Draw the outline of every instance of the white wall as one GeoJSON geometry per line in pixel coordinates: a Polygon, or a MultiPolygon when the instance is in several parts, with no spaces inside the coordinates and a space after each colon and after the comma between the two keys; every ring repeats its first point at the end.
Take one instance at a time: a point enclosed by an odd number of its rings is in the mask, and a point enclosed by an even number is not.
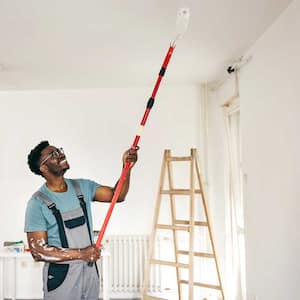
{"type": "MultiPolygon", "coordinates": [[[[299,77],[300,61],[300,42],[298,37],[300,30],[300,0],[295,0],[279,18],[248,52],[253,56],[252,61],[241,70],[240,79],[240,90],[243,154],[243,167],[245,175],[244,187],[247,279],[248,300],[272,300],[299,299],[299,281],[300,265],[298,257],[300,251],[299,216],[300,218],[299,189],[300,166],[298,156],[300,149],[299,134],[300,120],[299,116],[300,108],[299,98],[300,92],[300,81],[299,77]]],[[[218,197],[220,211],[225,206],[222,201],[224,188],[222,184],[223,159],[218,150],[212,148],[216,146],[217,137],[215,135],[210,141],[211,153],[210,162],[211,170],[216,176],[210,184],[219,183],[220,189],[215,191],[214,197],[218,197]]],[[[219,134],[221,141],[222,123],[219,103],[227,99],[221,91],[212,95],[209,113],[211,128],[214,133],[219,134]]]]}
{"type": "MultiPolygon", "coordinates": [[[[0,239],[23,239],[23,227],[25,206],[32,193],[43,183],[43,178],[32,174],[26,164],[27,154],[40,140],[49,139],[50,143],[64,148],[71,167],[66,176],[88,178],[113,186],[121,173],[121,155],[132,143],[146,106],[150,88],[106,89],[93,90],[0,92],[1,110],[0,114],[1,138],[2,143],[0,160],[1,168],[0,174],[3,209],[1,215],[1,223],[7,225],[0,228],[0,239]]],[[[117,205],[108,228],[108,233],[148,233],[152,220],[152,212],[157,190],[163,150],[168,147],[178,154],[188,154],[191,147],[197,147],[199,137],[198,118],[200,106],[198,87],[164,87],[159,92],[140,141],[139,161],[132,173],[132,185],[126,201],[117,205]]],[[[108,205],[94,204],[94,229],[100,228],[102,218],[106,213],[108,205]]]]}
{"type": "MultiPolygon", "coordinates": [[[[47,139],[56,146],[61,146],[65,149],[71,168],[66,175],[73,178],[89,178],[104,184],[114,185],[121,172],[121,157],[123,152],[131,146],[153,87],[139,88],[84,90],[44,91],[0,92],[0,124],[1,146],[0,150],[1,214],[0,241],[26,239],[23,229],[26,202],[34,192],[43,182],[43,178],[32,174],[27,166],[27,154],[40,140],[47,139]]],[[[177,155],[189,155],[191,147],[199,147],[199,132],[200,88],[193,86],[171,87],[162,86],[159,92],[140,141],[139,161],[132,172],[131,188],[125,202],[116,206],[107,229],[107,234],[150,234],[159,179],[163,150],[169,148],[177,155]]],[[[22,293],[21,298],[39,295],[40,290],[24,279],[28,276],[24,263],[23,270],[19,270],[18,275],[22,284],[22,293]]],[[[94,229],[100,229],[109,205],[95,203],[93,207],[94,229]]]]}

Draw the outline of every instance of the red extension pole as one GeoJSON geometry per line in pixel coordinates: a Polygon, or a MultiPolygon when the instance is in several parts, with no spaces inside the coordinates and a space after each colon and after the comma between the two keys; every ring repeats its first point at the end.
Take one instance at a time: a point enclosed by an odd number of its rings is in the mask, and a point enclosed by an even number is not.
{"type": "MultiPolygon", "coordinates": [[[[173,43],[169,48],[164,60],[151,96],[148,101],[146,109],[140,124],[140,130],[136,135],[132,145],[130,149],[135,149],[140,139],[142,130],[145,125],[151,109],[154,103],[155,97],[170,60],[174,50],[175,46],[173,43]]],[[[124,167],[121,174],[120,178],[116,187],[114,193],[111,203],[100,231],[96,243],[96,247],[100,247],[106,229],[114,207],[119,197],[123,184],[125,180],[130,167],[131,162],[127,162],[124,167]]]]}

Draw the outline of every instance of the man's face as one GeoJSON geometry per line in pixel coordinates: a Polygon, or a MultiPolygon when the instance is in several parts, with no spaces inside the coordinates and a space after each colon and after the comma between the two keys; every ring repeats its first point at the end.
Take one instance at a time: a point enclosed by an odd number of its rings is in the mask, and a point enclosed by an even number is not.
{"type": "Polygon", "coordinates": [[[42,150],[41,155],[40,162],[40,166],[45,165],[48,169],[49,173],[56,176],[60,176],[65,174],[65,173],[70,167],[66,159],[66,157],[64,153],[62,148],[58,148],[49,145],[46,148],[42,150]]]}

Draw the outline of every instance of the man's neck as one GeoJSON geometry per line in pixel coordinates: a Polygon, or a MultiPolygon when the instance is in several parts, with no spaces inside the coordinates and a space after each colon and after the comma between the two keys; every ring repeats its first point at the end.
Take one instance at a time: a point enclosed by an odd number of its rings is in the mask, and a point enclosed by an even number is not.
{"type": "Polygon", "coordinates": [[[61,177],[47,178],[46,183],[47,186],[51,191],[56,192],[66,192],[67,190],[67,185],[63,176],[59,176],[61,177]]]}

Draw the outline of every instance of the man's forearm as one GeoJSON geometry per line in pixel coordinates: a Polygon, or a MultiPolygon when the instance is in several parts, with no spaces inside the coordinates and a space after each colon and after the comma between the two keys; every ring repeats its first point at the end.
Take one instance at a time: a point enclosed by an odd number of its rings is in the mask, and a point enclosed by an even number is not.
{"type": "MultiPolygon", "coordinates": [[[[130,181],[130,173],[131,171],[130,168],[127,174],[122,187],[118,198],[118,202],[120,202],[124,201],[129,189],[130,181]]],[[[119,183],[117,182],[114,189],[114,191],[117,185],[119,183]]]]}
{"type": "Polygon", "coordinates": [[[32,240],[31,242],[30,240],[30,250],[33,257],[35,261],[56,262],[60,262],[74,260],[78,259],[82,259],[82,254],[80,249],[76,249],[62,248],[49,245],[45,243],[46,242],[42,240],[38,240],[36,241],[32,240]]]}
{"type": "Polygon", "coordinates": [[[89,262],[96,262],[100,258],[101,252],[101,248],[97,248],[94,244],[85,248],[79,249],[74,249],[57,247],[49,245],[42,239],[30,239],[30,250],[33,257],[36,261],[54,262],[61,262],[75,260],[81,260],[89,262]]]}

